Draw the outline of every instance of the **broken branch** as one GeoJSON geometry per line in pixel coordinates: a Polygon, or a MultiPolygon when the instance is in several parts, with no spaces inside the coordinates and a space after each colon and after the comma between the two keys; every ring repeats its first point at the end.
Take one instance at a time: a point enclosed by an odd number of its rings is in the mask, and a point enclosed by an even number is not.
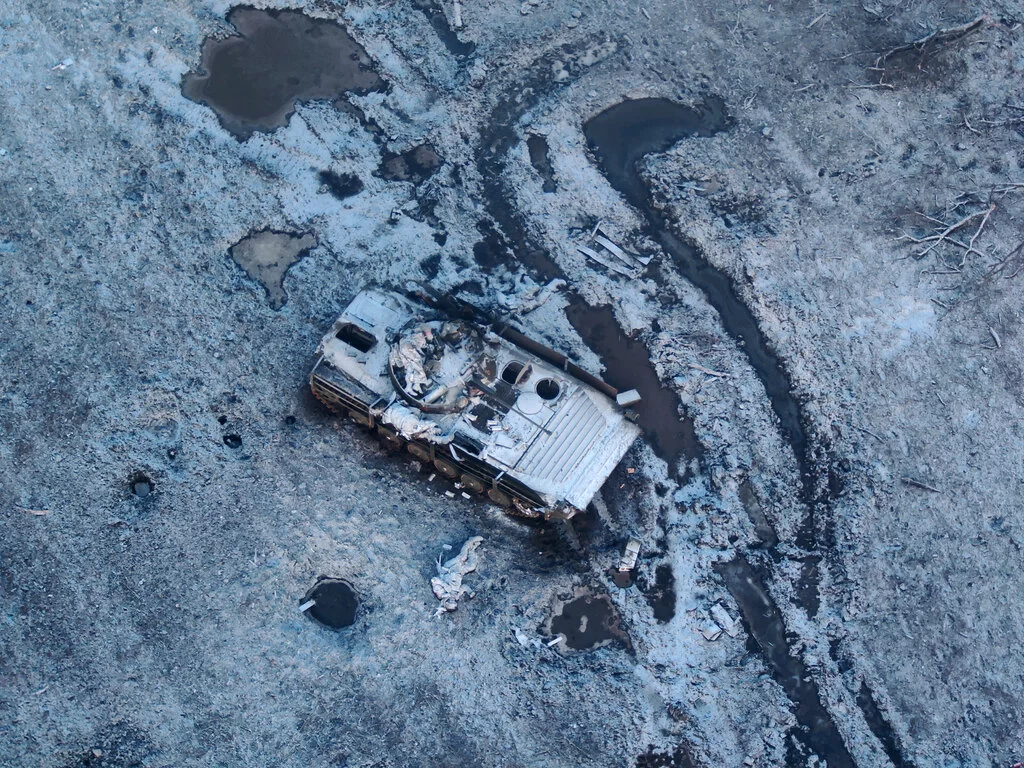
{"type": "Polygon", "coordinates": [[[33,509],[20,506],[16,508],[23,512],[36,516],[44,516],[49,514],[51,510],[43,509],[33,509]]]}
{"type": "MultiPolygon", "coordinates": [[[[991,214],[995,208],[994,202],[987,209],[969,214],[956,223],[949,225],[942,225],[946,228],[939,234],[918,238],[908,235],[903,235],[901,239],[906,239],[916,244],[931,243],[926,248],[915,254],[915,258],[921,259],[943,242],[949,242],[965,249],[964,259],[971,251],[980,254],[973,246],[974,243],[991,214]],[[984,217],[981,224],[969,243],[965,244],[953,240],[950,235],[978,217],[984,217]]],[[[920,213],[923,218],[932,218],[920,213]]]]}
{"type": "Polygon", "coordinates": [[[882,66],[889,57],[899,53],[913,50],[922,51],[929,45],[951,42],[965,36],[979,28],[985,22],[986,16],[982,15],[965,25],[938,30],[920,39],[891,48],[880,55],[875,63],[875,67],[882,66]]]}
{"type": "Polygon", "coordinates": [[[937,493],[942,493],[939,489],[925,483],[909,477],[903,477],[901,481],[910,486],[937,493]]]}
{"type": "Polygon", "coordinates": [[[731,376],[727,373],[721,372],[709,369],[698,364],[694,363],[688,363],[687,366],[692,369],[696,370],[715,377],[726,378],[731,376]]]}

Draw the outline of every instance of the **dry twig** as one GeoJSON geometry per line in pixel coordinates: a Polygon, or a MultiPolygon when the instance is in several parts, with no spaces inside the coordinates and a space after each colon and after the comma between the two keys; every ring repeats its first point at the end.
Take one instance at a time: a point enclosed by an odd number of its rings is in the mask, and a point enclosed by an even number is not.
{"type": "Polygon", "coordinates": [[[906,485],[937,493],[942,493],[939,489],[910,477],[902,477],[902,480],[906,485]]]}
{"type": "Polygon", "coordinates": [[[922,51],[929,45],[951,42],[964,36],[978,29],[987,18],[983,15],[965,25],[938,30],[926,36],[915,41],[897,46],[884,52],[876,59],[875,68],[882,67],[889,57],[899,53],[913,50],[922,51]]]}
{"type": "Polygon", "coordinates": [[[992,267],[991,267],[986,275],[986,279],[990,279],[996,275],[1006,271],[1011,271],[1003,276],[1007,279],[1011,279],[1017,276],[1024,267],[1024,241],[1022,241],[1001,260],[992,267]]]}
{"type": "Polygon", "coordinates": [[[996,207],[995,203],[991,203],[986,209],[969,214],[957,222],[948,225],[941,221],[922,213],[917,214],[923,218],[937,223],[944,227],[942,232],[921,238],[917,238],[907,234],[902,235],[899,239],[909,241],[915,244],[921,244],[930,243],[924,249],[915,254],[915,258],[921,259],[944,242],[963,248],[964,252],[960,266],[962,268],[968,256],[972,253],[982,256],[984,255],[974,247],[975,243],[996,207]],[[953,233],[981,216],[982,220],[968,244],[951,237],[953,233]]]}

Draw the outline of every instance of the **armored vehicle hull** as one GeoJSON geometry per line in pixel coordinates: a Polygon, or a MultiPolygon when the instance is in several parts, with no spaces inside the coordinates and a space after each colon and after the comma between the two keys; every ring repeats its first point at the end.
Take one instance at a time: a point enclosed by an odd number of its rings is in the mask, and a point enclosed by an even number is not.
{"type": "Polygon", "coordinates": [[[639,434],[638,428],[615,402],[615,390],[558,354],[506,326],[467,319],[465,312],[443,311],[438,302],[370,288],[359,293],[321,341],[309,380],[314,395],[333,411],[347,415],[375,432],[394,450],[404,450],[471,493],[484,494],[513,513],[530,517],[569,517],[585,507],[639,434]]]}

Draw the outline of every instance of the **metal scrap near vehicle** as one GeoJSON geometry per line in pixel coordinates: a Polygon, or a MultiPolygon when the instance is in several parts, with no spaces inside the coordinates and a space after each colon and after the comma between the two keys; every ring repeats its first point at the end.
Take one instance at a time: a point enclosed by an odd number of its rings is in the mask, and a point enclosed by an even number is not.
{"type": "Polygon", "coordinates": [[[476,570],[479,560],[479,555],[476,551],[483,541],[483,537],[475,536],[466,541],[457,555],[442,564],[440,556],[437,563],[438,575],[431,579],[431,587],[434,594],[441,603],[435,611],[435,617],[456,610],[460,599],[469,592],[462,584],[463,577],[467,574],[476,570]]]}

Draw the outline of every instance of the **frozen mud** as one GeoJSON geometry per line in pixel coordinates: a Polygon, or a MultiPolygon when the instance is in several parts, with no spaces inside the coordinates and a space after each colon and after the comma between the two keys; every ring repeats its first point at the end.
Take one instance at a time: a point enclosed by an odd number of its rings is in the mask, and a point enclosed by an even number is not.
{"type": "Polygon", "coordinates": [[[1021,318],[1024,94],[1019,3],[863,3],[459,3],[439,2],[147,3],[0,0],[0,292],[7,315],[0,341],[0,618],[0,763],[15,765],[929,766],[1007,768],[1024,758],[1020,469],[1024,460],[1021,318]],[[517,523],[319,408],[304,382],[316,341],[360,287],[423,281],[498,314],[617,385],[642,388],[645,433],[571,530],[517,523]],[[429,581],[466,540],[483,537],[456,610],[439,616],[429,581]],[[617,588],[612,572],[630,536],[643,544],[632,587],[617,588]],[[306,604],[320,584],[346,585],[321,603],[321,622],[306,604]]]}

